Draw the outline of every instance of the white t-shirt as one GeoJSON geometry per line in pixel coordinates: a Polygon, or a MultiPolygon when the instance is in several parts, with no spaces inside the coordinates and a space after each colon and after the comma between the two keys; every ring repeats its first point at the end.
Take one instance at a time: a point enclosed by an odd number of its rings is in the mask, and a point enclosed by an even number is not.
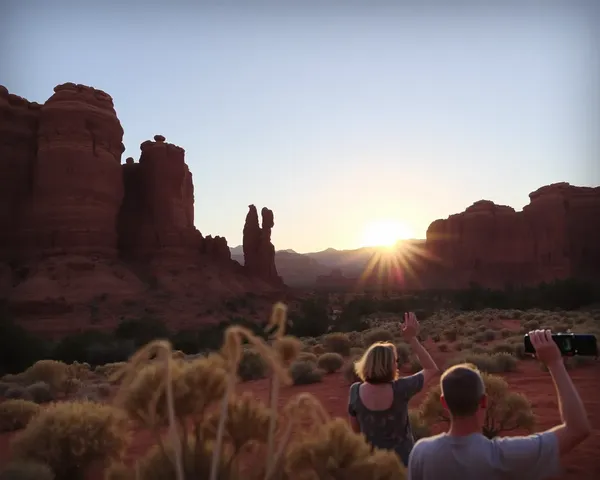
{"type": "Polygon", "coordinates": [[[408,480],[537,480],[560,475],[560,464],[558,440],[554,432],[545,432],[540,434],[518,437],[498,437],[491,440],[478,433],[460,437],[443,434],[419,440],[415,445],[410,456],[408,470],[408,480]]]}

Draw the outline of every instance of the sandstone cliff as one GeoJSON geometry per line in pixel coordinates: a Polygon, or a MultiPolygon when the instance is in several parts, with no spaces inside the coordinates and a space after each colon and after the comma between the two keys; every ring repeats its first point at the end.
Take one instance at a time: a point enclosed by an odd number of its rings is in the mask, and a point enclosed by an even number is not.
{"type": "MultiPolygon", "coordinates": [[[[253,244],[248,267],[232,261],[226,238],[201,234],[194,225],[194,191],[192,178],[182,148],[169,143],[160,135],[142,143],[139,161],[129,158],[121,165],[123,131],[111,97],[103,91],[85,86],[68,83],[56,87],[52,96],[42,105],[29,102],[0,87],[0,299],[6,299],[18,315],[29,315],[37,325],[52,320],[52,315],[74,314],[65,330],[85,328],[85,321],[76,317],[92,303],[112,299],[116,302],[156,304],[158,297],[185,297],[211,311],[224,299],[249,292],[271,294],[283,286],[274,265],[274,249],[270,240],[274,213],[266,208],[262,211],[263,223],[253,244]]],[[[188,315],[182,299],[178,316],[188,315]]],[[[194,316],[200,322],[203,317],[196,306],[194,316]]]]}
{"type": "Polygon", "coordinates": [[[595,280],[600,278],[600,188],[578,187],[563,182],[542,187],[530,194],[530,202],[520,213],[510,207],[498,205],[486,200],[478,201],[461,213],[433,222],[428,229],[426,247],[432,261],[428,263],[427,284],[435,287],[458,288],[468,286],[472,281],[484,286],[501,288],[507,285],[533,285],[557,279],[578,278],[595,280]]]}

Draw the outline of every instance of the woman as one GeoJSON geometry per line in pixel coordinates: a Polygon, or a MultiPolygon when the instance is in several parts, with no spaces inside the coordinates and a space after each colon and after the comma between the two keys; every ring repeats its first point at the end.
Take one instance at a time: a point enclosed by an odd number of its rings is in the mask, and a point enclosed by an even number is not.
{"type": "Polygon", "coordinates": [[[401,326],[403,336],[412,349],[423,368],[420,372],[400,379],[397,364],[397,351],[393,344],[386,342],[379,342],[370,346],[355,366],[356,373],[362,381],[353,384],[350,389],[349,406],[350,423],[355,432],[364,434],[368,442],[374,447],[393,450],[399,455],[404,465],[408,466],[408,460],[414,441],[408,416],[408,401],[438,374],[438,368],[434,361],[417,339],[419,324],[414,313],[404,313],[404,322],[401,326]]]}

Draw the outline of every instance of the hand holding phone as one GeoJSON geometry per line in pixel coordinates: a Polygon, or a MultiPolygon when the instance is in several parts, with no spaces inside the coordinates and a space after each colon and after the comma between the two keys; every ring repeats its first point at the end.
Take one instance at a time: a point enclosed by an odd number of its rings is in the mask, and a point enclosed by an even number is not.
{"type": "MultiPolygon", "coordinates": [[[[598,349],[596,337],[590,334],[559,333],[550,335],[557,345],[562,356],[573,356],[577,355],[582,356],[598,356],[598,349]]],[[[524,336],[524,341],[525,353],[535,354],[535,349],[531,341],[530,332],[524,336]]]]}

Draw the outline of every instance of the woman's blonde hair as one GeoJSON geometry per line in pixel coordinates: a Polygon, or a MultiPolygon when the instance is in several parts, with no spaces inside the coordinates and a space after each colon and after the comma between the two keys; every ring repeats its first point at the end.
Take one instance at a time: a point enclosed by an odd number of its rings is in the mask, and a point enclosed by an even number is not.
{"type": "Polygon", "coordinates": [[[398,378],[397,357],[397,351],[394,344],[387,342],[378,342],[371,345],[359,360],[355,364],[355,371],[358,377],[364,382],[375,384],[388,383],[398,378]]]}

